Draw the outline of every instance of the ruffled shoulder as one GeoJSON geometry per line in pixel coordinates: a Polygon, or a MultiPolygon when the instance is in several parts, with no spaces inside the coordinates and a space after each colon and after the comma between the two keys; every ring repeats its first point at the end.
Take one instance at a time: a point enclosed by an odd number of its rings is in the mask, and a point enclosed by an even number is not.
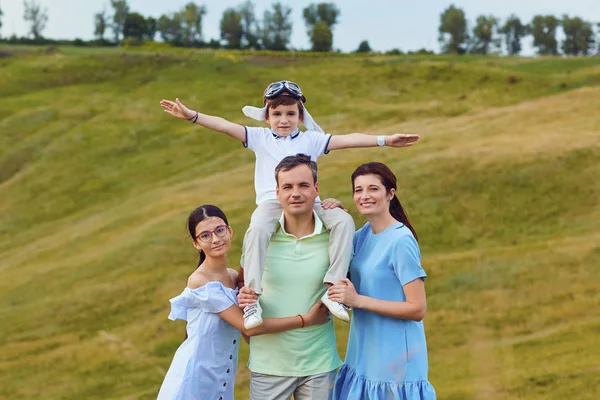
{"type": "Polygon", "coordinates": [[[172,320],[180,319],[187,320],[187,310],[191,308],[198,308],[211,313],[220,313],[233,305],[237,305],[237,295],[238,289],[233,289],[225,287],[219,282],[210,282],[194,290],[186,287],[182,293],[178,296],[170,299],[171,307],[171,311],[168,318],[172,320]]]}

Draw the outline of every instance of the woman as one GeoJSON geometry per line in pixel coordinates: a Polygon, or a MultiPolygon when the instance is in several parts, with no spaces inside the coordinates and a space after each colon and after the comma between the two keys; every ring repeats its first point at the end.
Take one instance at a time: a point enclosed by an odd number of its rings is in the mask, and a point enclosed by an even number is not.
{"type": "Polygon", "coordinates": [[[329,320],[329,313],[322,303],[315,304],[307,314],[285,318],[265,319],[262,325],[252,330],[244,330],[243,312],[237,307],[237,272],[227,268],[227,254],[231,246],[232,232],[225,215],[217,206],[205,205],[193,210],[188,219],[188,227],[193,245],[199,252],[200,257],[197,269],[190,275],[187,285],[182,294],[170,300],[172,309],[168,319],[181,319],[187,321],[187,338],[178,349],[159,392],[158,400],[204,400],[209,399],[234,400],[233,392],[235,379],[240,331],[247,336],[278,332],[323,324],[329,320]]]}
{"type": "Polygon", "coordinates": [[[430,400],[436,398],[435,390],[428,380],[427,348],[422,320],[426,310],[426,299],[424,285],[425,273],[420,264],[420,254],[416,235],[396,195],[396,176],[382,163],[374,162],[360,165],[352,175],[353,198],[360,214],[365,215],[368,221],[354,236],[354,254],[350,269],[351,281],[347,279],[329,289],[329,299],[354,308],[345,363],[340,369],[335,382],[334,399],[344,400],[348,399],[379,400],[389,399],[430,400]]]}

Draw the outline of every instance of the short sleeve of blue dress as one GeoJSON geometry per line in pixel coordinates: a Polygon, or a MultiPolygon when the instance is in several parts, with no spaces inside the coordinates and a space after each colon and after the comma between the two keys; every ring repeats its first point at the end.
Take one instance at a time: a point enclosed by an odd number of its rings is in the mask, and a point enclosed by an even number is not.
{"type": "Polygon", "coordinates": [[[417,242],[412,234],[405,234],[398,237],[394,244],[394,254],[391,260],[394,271],[401,285],[403,286],[419,278],[426,279],[426,274],[421,265],[420,251],[417,242]]]}
{"type": "MultiPolygon", "coordinates": [[[[392,399],[405,400],[432,400],[436,398],[435,390],[428,380],[428,366],[426,340],[422,322],[398,319],[356,308],[353,312],[345,362],[338,372],[334,389],[334,400],[351,399],[376,400],[392,399]]],[[[397,223],[380,233],[374,235],[368,223],[355,233],[353,256],[350,269],[352,282],[359,294],[382,300],[401,302],[406,300],[403,286],[420,278],[425,279],[426,275],[420,264],[420,254],[418,245],[409,229],[401,223],[397,223]]]]}
{"type": "Polygon", "coordinates": [[[185,288],[183,292],[170,300],[171,308],[169,319],[174,320],[178,319],[187,321],[187,338],[177,350],[159,392],[158,400],[197,400],[214,399],[233,400],[238,354],[240,332],[220,317],[219,313],[237,304],[237,290],[223,286],[220,282],[210,282],[197,289],[185,288]]]}
{"type": "Polygon", "coordinates": [[[188,309],[200,309],[206,312],[213,313],[219,313],[236,304],[236,300],[232,295],[231,290],[227,290],[223,285],[218,282],[210,282],[205,285],[196,289],[185,288],[183,292],[177,297],[170,299],[171,307],[171,311],[168,318],[172,320],[180,319],[188,321],[187,313],[188,309]]]}

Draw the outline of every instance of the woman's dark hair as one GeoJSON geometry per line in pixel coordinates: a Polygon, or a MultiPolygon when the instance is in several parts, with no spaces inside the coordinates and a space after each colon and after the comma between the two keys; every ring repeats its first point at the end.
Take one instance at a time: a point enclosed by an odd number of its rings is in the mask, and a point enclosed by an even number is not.
{"type": "MultiPolygon", "coordinates": [[[[202,205],[194,210],[189,216],[187,222],[188,227],[190,235],[193,241],[196,241],[196,235],[195,231],[198,224],[204,220],[211,217],[217,217],[222,219],[225,223],[225,224],[229,225],[227,218],[222,210],[216,206],[212,205],[202,205]]],[[[205,253],[200,250],[199,252],[199,256],[198,267],[202,264],[206,257],[205,253]]]]}
{"type": "MultiPolygon", "coordinates": [[[[357,177],[367,175],[377,175],[386,189],[388,195],[393,188],[397,192],[397,182],[396,177],[390,169],[385,164],[377,162],[371,162],[360,165],[351,176],[353,192],[355,187],[354,183],[357,177]]],[[[417,241],[418,241],[417,233],[412,226],[396,194],[395,193],[390,202],[389,211],[394,218],[408,227],[417,241]]]]}

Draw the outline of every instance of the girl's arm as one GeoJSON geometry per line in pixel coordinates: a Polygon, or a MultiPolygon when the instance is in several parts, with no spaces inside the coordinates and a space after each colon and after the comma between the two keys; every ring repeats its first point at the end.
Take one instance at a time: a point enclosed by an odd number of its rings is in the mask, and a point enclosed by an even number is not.
{"type": "Polygon", "coordinates": [[[405,302],[382,300],[358,294],[354,286],[350,280],[344,279],[337,284],[330,287],[328,294],[329,299],[346,305],[355,308],[359,308],[393,318],[417,321],[421,321],[424,317],[426,312],[426,297],[425,293],[424,282],[422,278],[418,278],[403,286],[406,298],[405,302]]]}
{"type": "Polygon", "coordinates": [[[231,122],[223,118],[204,114],[189,109],[180,102],[177,97],[175,102],[167,100],[161,100],[160,104],[164,111],[176,117],[176,118],[185,119],[198,124],[212,130],[227,134],[227,135],[243,142],[246,142],[246,131],[244,126],[231,122]]]}
{"type": "Polygon", "coordinates": [[[270,333],[276,333],[294,329],[316,325],[321,325],[329,321],[330,317],[328,309],[319,301],[305,314],[292,317],[278,318],[264,318],[262,324],[255,328],[248,330],[244,329],[243,311],[238,307],[233,305],[220,313],[218,315],[236,328],[244,335],[250,337],[270,333]]]}
{"type": "Polygon", "coordinates": [[[413,134],[396,134],[385,136],[379,136],[369,135],[362,133],[350,133],[352,134],[338,135],[332,135],[327,148],[328,151],[340,149],[353,148],[361,148],[381,146],[402,147],[410,146],[420,139],[419,135],[413,134]]]}

